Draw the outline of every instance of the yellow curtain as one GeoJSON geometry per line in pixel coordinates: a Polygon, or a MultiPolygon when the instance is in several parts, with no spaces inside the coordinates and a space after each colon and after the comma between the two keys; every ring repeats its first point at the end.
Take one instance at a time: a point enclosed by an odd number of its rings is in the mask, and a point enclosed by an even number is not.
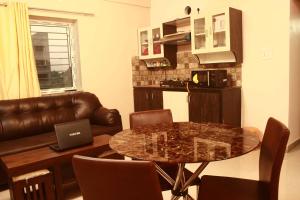
{"type": "Polygon", "coordinates": [[[41,93],[38,80],[37,73],[33,51],[30,30],[28,8],[26,3],[13,2],[9,2],[7,7],[0,7],[0,85],[0,99],[13,99],[40,96],[41,93]]]}

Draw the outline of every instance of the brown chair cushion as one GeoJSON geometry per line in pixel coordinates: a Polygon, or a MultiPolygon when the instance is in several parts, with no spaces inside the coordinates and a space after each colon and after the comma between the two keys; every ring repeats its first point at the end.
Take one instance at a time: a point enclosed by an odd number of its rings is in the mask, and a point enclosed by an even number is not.
{"type": "Polygon", "coordinates": [[[25,137],[13,140],[9,140],[0,142],[0,156],[2,156],[16,153],[34,149],[40,148],[57,142],[56,137],[54,132],[48,132],[50,133],[46,133],[28,137],[25,137]]]}
{"type": "MultiPolygon", "coordinates": [[[[16,153],[25,151],[39,148],[47,146],[51,144],[57,143],[57,141],[56,136],[54,132],[50,132],[42,134],[26,137],[20,138],[12,140],[2,141],[0,143],[0,156],[2,156],[16,153]]],[[[106,134],[112,135],[121,130],[123,129],[121,127],[113,126],[104,126],[92,125],[91,128],[92,128],[92,132],[94,136],[106,134]]]]}
{"type": "Polygon", "coordinates": [[[198,194],[199,200],[218,200],[216,199],[225,200],[268,200],[266,193],[267,189],[262,182],[252,180],[236,178],[227,177],[211,176],[203,176],[201,179],[200,189],[198,194]]]}

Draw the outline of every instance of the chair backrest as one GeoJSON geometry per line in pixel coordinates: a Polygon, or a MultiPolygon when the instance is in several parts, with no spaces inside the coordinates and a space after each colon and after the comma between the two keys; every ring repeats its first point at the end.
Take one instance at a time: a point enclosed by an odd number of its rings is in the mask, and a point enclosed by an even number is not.
{"type": "Polygon", "coordinates": [[[72,161],[75,174],[81,190],[84,200],[97,200],[101,199],[110,200],[152,200],[163,200],[158,177],[153,163],[149,161],[131,161],[107,159],[92,158],[81,156],[74,156],[72,161]]]}
{"type": "Polygon", "coordinates": [[[272,200],[278,200],[278,194],[279,180],[281,168],[286,148],[289,136],[289,129],[283,124],[277,120],[273,118],[269,118],[266,127],[262,142],[261,147],[259,162],[259,180],[265,183],[268,189],[269,199],[272,200]]]}
{"type": "Polygon", "coordinates": [[[146,125],[152,125],[160,123],[173,123],[173,121],[172,114],[170,109],[165,109],[163,110],[155,110],[143,111],[131,113],[129,117],[130,119],[130,127],[131,129],[135,128],[139,126],[146,125]]]}

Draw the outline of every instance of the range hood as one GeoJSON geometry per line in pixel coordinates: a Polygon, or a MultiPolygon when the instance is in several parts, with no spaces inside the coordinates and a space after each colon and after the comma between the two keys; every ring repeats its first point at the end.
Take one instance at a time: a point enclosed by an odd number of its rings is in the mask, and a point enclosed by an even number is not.
{"type": "Polygon", "coordinates": [[[191,41],[191,32],[179,32],[175,33],[166,35],[162,36],[164,37],[160,39],[159,42],[163,44],[171,44],[176,45],[189,44],[191,41]]]}

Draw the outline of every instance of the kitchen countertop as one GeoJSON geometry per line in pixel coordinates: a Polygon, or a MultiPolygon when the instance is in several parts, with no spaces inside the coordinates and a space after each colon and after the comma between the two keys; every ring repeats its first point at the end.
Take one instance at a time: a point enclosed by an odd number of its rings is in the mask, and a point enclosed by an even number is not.
{"type": "MultiPolygon", "coordinates": [[[[135,86],[132,88],[144,88],[155,89],[159,89],[165,91],[182,91],[187,92],[187,89],[184,87],[162,87],[158,85],[145,85],[143,86],[135,86]]],[[[223,88],[189,88],[191,92],[192,91],[206,90],[213,91],[220,91],[236,89],[240,89],[242,87],[227,87],[223,88]]]]}

